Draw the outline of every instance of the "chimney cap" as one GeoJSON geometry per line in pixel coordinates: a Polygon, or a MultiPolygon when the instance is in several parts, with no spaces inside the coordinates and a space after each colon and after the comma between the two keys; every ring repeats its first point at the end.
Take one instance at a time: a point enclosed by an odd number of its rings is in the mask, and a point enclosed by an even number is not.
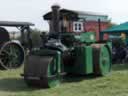
{"type": "Polygon", "coordinates": [[[60,5],[57,3],[56,3],[52,5],[52,8],[60,8],[60,5]]]}

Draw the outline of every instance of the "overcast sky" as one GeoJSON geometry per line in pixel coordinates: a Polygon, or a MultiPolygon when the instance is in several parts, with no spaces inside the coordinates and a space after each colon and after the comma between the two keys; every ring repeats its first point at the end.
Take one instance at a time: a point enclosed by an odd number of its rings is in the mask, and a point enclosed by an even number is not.
{"type": "Polygon", "coordinates": [[[111,18],[112,22],[119,23],[120,23],[128,21],[128,0],[0,0],[0,20],[19,21],[28,21],[34,23],[35,23],[35,27],[40,29],[43,30],[48,30],[48,26],[46,21],[43,20],[42,15],[43,15],[47,12],[51,10],[51,5],[58,3],[62,8],[66,8],[75,10],[88,11],[99,12],[105,14],[106,14],[111,18]]]}

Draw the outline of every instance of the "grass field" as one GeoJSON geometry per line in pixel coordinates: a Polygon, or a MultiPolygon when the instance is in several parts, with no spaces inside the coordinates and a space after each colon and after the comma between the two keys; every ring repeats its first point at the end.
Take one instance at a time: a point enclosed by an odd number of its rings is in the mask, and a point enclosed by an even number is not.
{"type": "Polygon", "coordinates": [[[100,77],[96,78],[89,76],[88,78],[87,76],[83,77],[76,78],[72,77],[72,81],[71,78],[68,78],[68,80],[64,82],[60,85],[54,88],[48,89],[41,89],[31,88],[27,87],[20,75],[22,73],[22,69],[15,70],[1,71],[0,72],[0,96],[128,96],[128,65],[120,65],[116,66],[114,65],[112,69],[113,69],[111,73],[105,77],[100,77]]]}

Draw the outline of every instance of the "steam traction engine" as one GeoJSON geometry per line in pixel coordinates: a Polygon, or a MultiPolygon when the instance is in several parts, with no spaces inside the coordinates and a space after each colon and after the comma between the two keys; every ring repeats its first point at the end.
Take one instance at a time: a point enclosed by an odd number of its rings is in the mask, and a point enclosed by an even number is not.
{"type": "Polygon", "coordinates": [[[31,86],[42,87],[52,87],[56,85],[60,82],[62,76],[69,73],[74,74],[82,75],[89,74],[99,75],[103,76],[110,72],[111,68],[111,43],[109,42],[97,42],[95,38],[95,33],[93,32],[83,32],[78,34],[69,32],[64,32],[60,31],[60,23],[59,25],[60,17],[59,6],[52,6],[52,31],[46,36],[43,35],[42,40],[43,44],[42,45],[39,49],[33,49],[27,57],[26,62],[24,68],[24,79],[27,84],[31,86]]]}
{"type": "MultiPolygon", "coordinates": [[[[25,58],[24,47],[23,49],[22,44],[24,45],[24,32],[25,30],[29,32],[27,32],[29,35],[30,31],[30,28],[28,27],[33,25],[32,23],[24,22],[20,22],[0,21],[0,69],[12,69],[19,68],[23,63],[25,58]],[[22,36],[21,35],[22,39],[21,37],[22,45],[18,40],[11,40],[9,34],[9,32],[3,27],[15,27],[19,29],[20,29],[22,36]]],[[[28,40],[29,44],[31,44],[30,41],[31,41],[28,35],[28,40]]]]}

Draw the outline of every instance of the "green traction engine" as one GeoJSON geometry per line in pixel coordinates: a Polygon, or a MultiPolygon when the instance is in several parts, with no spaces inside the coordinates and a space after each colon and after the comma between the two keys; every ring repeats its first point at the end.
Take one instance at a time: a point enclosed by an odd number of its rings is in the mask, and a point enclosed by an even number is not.
{"type": "Polygon", "coordinates": [[[47,36],[43,36],[42,42],[43,42],[42,46],[38,49],[33,49],[27,57],[26,62],[24,68],[24,79],[27,84],[27,85],[32,86],[47,88],[48,87],[52,87],[58,85],[60,82],[62,77],[67,74],[71,74],[84,75],[91,74],[103,76],[109,73],[111,69],[111,43],[109,42],[97,42],[95,38],[95,33],[93,32],[83,32],[78,34],[69,32],[61,32],[59,26],[59,6],[53,6],[52,9],[52,17],[53,25],[52,32],[50,32],[47,36]]]}

